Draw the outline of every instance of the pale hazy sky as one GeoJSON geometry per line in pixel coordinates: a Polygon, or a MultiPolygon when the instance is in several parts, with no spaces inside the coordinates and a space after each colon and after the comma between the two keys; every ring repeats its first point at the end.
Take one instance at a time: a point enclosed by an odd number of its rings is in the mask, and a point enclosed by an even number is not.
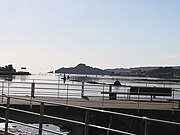
{"type": "Polygon", "coordinates": [[[108,68],[112,67],[116,68],[142,66],[153,66],[180,65],[180,0],[0,0],[0,45],[1,49],[0,54],[0,66],[4,66],[8,64],[13,64],[16,69],[19,70],[21,66],[26,66],[28,71],[33,72],[45,72],[63,67],[75,66],[79,63],[85,63],[90,66],[102,68],[108,68]]]}

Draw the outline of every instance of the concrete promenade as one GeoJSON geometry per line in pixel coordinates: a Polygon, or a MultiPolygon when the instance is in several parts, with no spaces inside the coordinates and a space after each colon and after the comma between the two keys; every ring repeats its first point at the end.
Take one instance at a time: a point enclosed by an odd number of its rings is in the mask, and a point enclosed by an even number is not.
{"type": "MultiPolygon", "coordinates": [[[[152,101],[145,99],[147,100],[139,100],[139,102],[136,98],[136,100],[130,99],[132,100],[128,100],[125,98],[119,98],[116,100],[109,100],[106,96],[103,100],[102,97],[88,97],[88,99],[76,98],[68,98],[68,101],[67,98],[43,97],[36,97],[31,99],[35,100],[48,102],[52,102],[58,104],[66,104],[80,106],[94,108],[104,108],[123,109],[135,109],[154,110],[169,110],[176,109],[177,111],[180,110],[179,107],[180,106],[178,101],[170,101],[163,99],[155,99],[152,101]]],[[[10,100],[11,105],[36,105],[40,104],[40,103],[32,101],[31,103],[31,101],[22,100],[11,98],[11,102],[10,100]]],[[[1,98],[1,104],[6,104],[6,99],[4,96],[3,103],[1,98]]],[[[28,100],[31,98],[29,97],[21,97],[19,98],[28,99],[28,100]]],[[[45,105],[47,105],[46,103],[45,105]]]]}

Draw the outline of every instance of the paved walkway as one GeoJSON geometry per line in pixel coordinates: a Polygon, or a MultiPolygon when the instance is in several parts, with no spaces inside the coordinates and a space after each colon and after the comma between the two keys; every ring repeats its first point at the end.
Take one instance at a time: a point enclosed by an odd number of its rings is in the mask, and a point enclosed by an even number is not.
{"type": "MultiPolygon", "coordinates": [[[[88,97],[88,99],[84,99],[70,98],[68,100],[65,98],[44,97],[43,97],[37,97],[32,99],[43,101],[52,102],[58,104],[67,104],[79,106],[97,108],[108,108],[127,109],[141,109],[160,110],[166,110],[179,109],[179,102],[177,101],[173,101],[175,102],[159,99],[159,100],[157,99],[152,101],[148,100],[142,100],[138,102],[138,100],[128,100],[124,98],[123,98],[116,100],[110,100],[106,98],[104,99],[101,98],[103,97],[88,97]]],[[[40,103],[32,101],[27,101],[31,98],[29,97],[19,97],[28,100],[13,99],[12,97],[10,103],[16,105],[28,105],[32,104],[33,105],[39,105],[40,103]]],[[[1,104],[6,104],[6,99],[4,96],[3,103],[1,98],[1,104]]],[[[47,105],[46,103],[45,105],[47,105]]]]}

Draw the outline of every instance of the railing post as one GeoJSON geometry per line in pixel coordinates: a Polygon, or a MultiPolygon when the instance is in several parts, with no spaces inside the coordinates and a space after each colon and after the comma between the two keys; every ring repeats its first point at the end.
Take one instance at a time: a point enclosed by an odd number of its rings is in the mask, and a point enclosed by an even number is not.
{"type": "Polygon", "coordinates": [[[140,107],[139,102],[139,98],[140,92],[140,88],[138,86],[138,113],[139,111],[139,105],[140,107]]]}
{"type": "Polygon", "coordinates": [[[86,110],[85,115],[85,124],[84,131],[84,135],[88,135],[89,133],[89,114],[90,114],[89,110],[86,110]]]}
{"type": "Polygon", "coordinates": [[[4,82],[2,82],[2,97],[1,101],[3,104],[3,100],[4,90],[4,82]]]}
{"type": "Polygon", "coordinates": [[[5,135],[8,135],[8,123],[9,115],[10,101],[10,97],[7,97],[6,111],[5,118],[6,118],[5,121],[5,135]]]}
{"type": "Polygon", "coordinates": [[[103,89],[102,102],[102,109],[104,106],[104,82],[103,84],[103,89]]]}
{"type": "MultiPolygon", "coordinates": [[[[110,128],[112,123],[112,116],[111,114],[109,123],[108,128],[110,128]]],[[[107,134],[105,135],[109,135],[110,133],[109,129],[108,131],[107,129],[107,134]]]]}
{"type": "Polygon", "coordinates": [[[40,110],[39,123],[39,135],[42,135],[42,132],[43,128],[42,130],[43,126],[43,121],[44,107],[44,103],[42,102],[41,101],[40,110]]]}
{"type": "Polygon", "coordinates": [[[8,95],[9,97],[9,92],[10,82],[8,80],[8,95]]]}
{"type": "Polygon", "coordinates": [[[69,96],[68,98],[69,94],[68,96],[69,92],[68,91],[69,87],[68,89],[69,85],[67,83],[67,93],[66,104],[68,104],[68,100],[69,96]]]}
{"type": "Polygon", "coordinates": [[[145,117],[143,118],[144,126],[144,135],[147,135],[147,125],[148,127],[147,122],[148,122],[147,117],[145,117]]]}
{"type": "Polygon", "coordinates": [[[60,79],[60,75],[58,75],[58,99],[60,94],[59,93],[59,87],[60,79]]]}
{"type": "Polygon", "coordinates": [[[81,98],[85,97],[84,96],[84,82],[82,82],[82,87],[81,94],[81,98]]]}
{"type": "Polygon", "coordinates": [[[112,85],[110,83],[109,88],[109,100],[114,99],[114,97],[112,93],[111,95],[112,89],[112,85]]]}
{"type": "Polygon", "coordinates": [[[175,103],[174,98],[174,93],[175,89],[172,89],[173,93],[173,108],[172,108],[174,111],[174,101],[175,103]]]}
{"type": "Polygon", "coordinates": [[[35,82],[31,83],[31,97],[34,98],[36,97],[34,96],[35,90],[35,83],[33,83],[35,82]]]}

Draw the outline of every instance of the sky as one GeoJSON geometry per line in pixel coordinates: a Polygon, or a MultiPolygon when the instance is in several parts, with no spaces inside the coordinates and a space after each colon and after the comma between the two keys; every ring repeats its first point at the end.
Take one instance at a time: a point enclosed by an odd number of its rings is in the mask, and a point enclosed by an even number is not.
{"type": "Polygon", "coordinates": [[[42,73],[58,69],[62,67],[73,67],[80,63],[84,63],[90,66],[104,69],[109,68],[124,68],[144,66],[180,66],[180,1],[178,0],[0,0],[0,66],[2,67],[11,63],[18,71],[22,67],[26,67],[28,72],[37,73],[42,73]]]}

